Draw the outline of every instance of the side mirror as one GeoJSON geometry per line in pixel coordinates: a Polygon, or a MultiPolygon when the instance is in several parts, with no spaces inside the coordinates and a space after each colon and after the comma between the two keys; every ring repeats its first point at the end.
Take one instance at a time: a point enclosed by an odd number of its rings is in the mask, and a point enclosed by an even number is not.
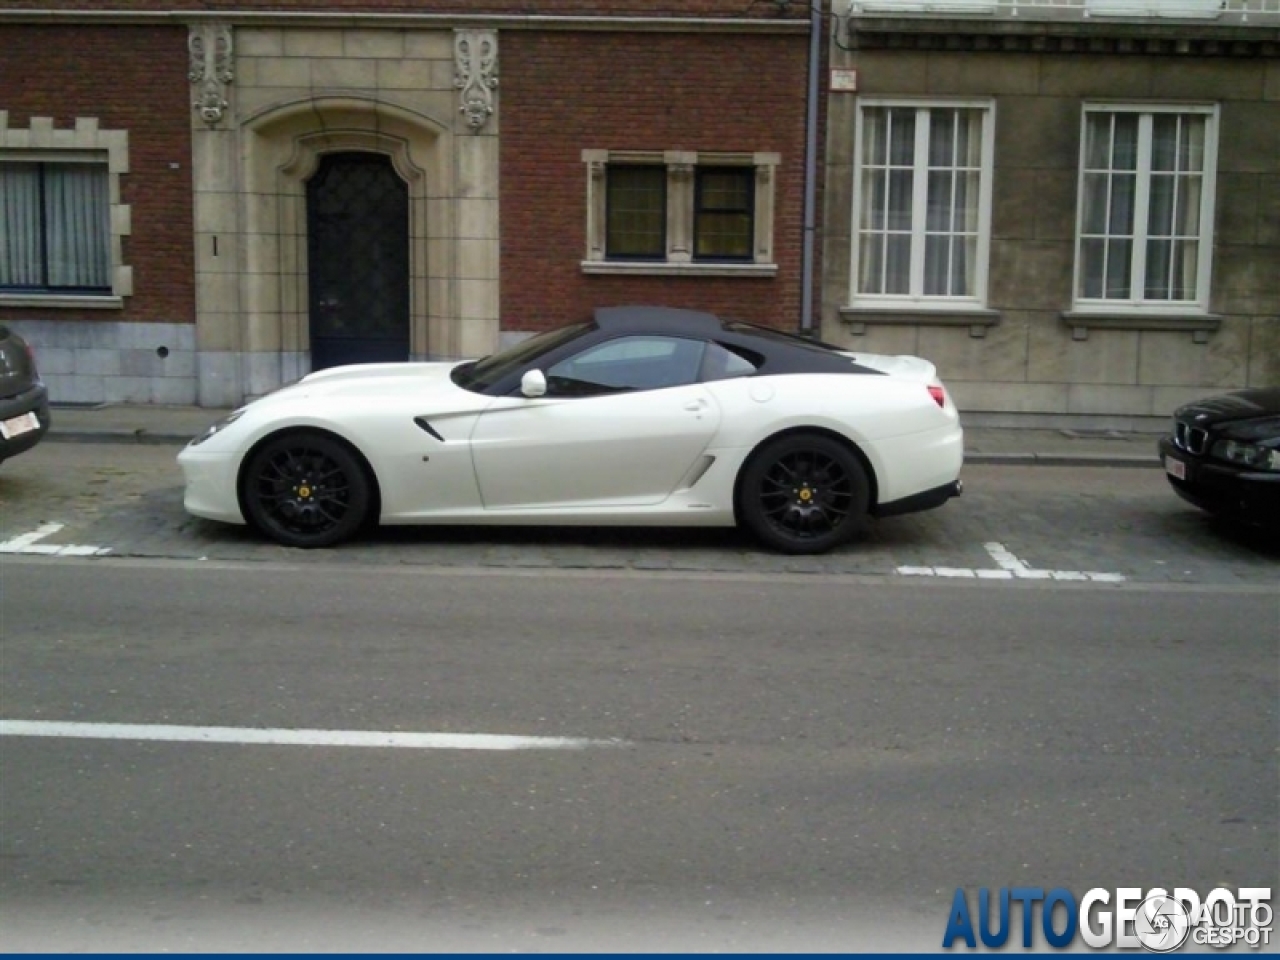
{"type": "Polygon", "coordinates": [[[528,398],[534,398],[544,396],[547,392],[547,381],[544,373],[538,369],[528,370],[522,377],[521,384],[521,393],[528,398]]]}

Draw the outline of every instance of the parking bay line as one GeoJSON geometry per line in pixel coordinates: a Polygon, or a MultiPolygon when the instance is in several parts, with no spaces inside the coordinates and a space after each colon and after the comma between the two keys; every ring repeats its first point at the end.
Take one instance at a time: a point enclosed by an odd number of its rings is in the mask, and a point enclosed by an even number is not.
{"type": "Polygon", "coordinates": [[[1006,580],[1021,579],[1115,583],[1125,582],[1125,576],[1117,573],[1065,570],[1042,570],[1029,567],[999,542],[987,542],[984,547],[997,565],[996,569],[923,566],[898,566],[895,571],[901,576],[927,576],[945,578],[990,579],[1006,580]]]}
{"type": "Polygon", "coordinates": [[[624,745],[624,741],[577,738],[486,734],[263,728],[7,720],[0,720],[0,737],[37,737],[259,745],[322,746],[366,748],[402,748],[428,750],[516,751],[527,750],[573,750],[624,745]]]}
{"type": "MultiPolygon", "coordinates": [[[[1019,579],[1120,583],[1126,580],[1124,575],[1116,573],[1064,570],[1042,570],[1029,567],[997,541],[984,544],[985,548],[997,565],[997,569],[906,565],[897,567],[895,571],[898,575],[962,579],[1008,580],[1019,579]]],[[[107,555],[112,548],[76,544],[54,545],[42,544],[38,541],[63,529],[65,524],[50,522],[22,535],[0,542],[0,554],[12,554],[89,557],[107,555]]]]}
{"type": "Polygon", "coordinates": [[[66,556],[99,556],[110,552],[110,548],[76,544],[58,545],[41,544],[36,542],[63,529],[65,525],[56,521],[44,524],[32,531],[4,541],[0,541],[0,554],[16,554],[66,556]]]}

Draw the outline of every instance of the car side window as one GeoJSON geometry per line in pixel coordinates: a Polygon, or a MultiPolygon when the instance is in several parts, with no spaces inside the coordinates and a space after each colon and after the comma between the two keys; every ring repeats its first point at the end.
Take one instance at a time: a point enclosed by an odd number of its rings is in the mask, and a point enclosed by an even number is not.
{"type": "Polygon", "coordinates": [[[591,396],[611,393],[660,389],[699,382],[705,343],[681,337],[647,336],[633,336],[618,338],[595,346],[554,365],[546,371],[549,396],[591,396]]]}
{"type": "Polygon", "coordinates": [[[753,375],[757,370],[762,358],[751,358],[735,350],[731,350],[718,343],[710,342],[704,351],[699,378],[700,383],[753,375]]]}

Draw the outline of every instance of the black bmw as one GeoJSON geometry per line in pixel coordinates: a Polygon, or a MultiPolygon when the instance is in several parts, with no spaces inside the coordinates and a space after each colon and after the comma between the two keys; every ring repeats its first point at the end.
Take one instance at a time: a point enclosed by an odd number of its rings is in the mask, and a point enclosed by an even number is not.
{"type": "Polygon", "coordinates": [[[44,436],[50,426],[50,418],[47,391],[37,372],[33,355],[27,343],[15,332],[0,323],[0,461],[30,449],[44,436]]]}
{"type": "Polygon", "coordinates": [[[1177,494],[1198,507],[1215,514],[1264,526],[1280,526],[1280,387],[1244,390],[1201,400],[1179,408],[1174,415],[1173,432],[1159,440],[1159,449],[1167,478],[1177,494]]]}

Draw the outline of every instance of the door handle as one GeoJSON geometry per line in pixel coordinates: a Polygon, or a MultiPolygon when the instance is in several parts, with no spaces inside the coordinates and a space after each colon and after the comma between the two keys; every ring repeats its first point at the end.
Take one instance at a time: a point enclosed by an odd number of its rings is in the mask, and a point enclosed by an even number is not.
{"type": "Polygon", "coordinates": [[[701,399],[696,399],[688,402],[684,405],[684,409],[691,412],[697,412],[706,408],[707,404],[705,400],[701,399]]]}

